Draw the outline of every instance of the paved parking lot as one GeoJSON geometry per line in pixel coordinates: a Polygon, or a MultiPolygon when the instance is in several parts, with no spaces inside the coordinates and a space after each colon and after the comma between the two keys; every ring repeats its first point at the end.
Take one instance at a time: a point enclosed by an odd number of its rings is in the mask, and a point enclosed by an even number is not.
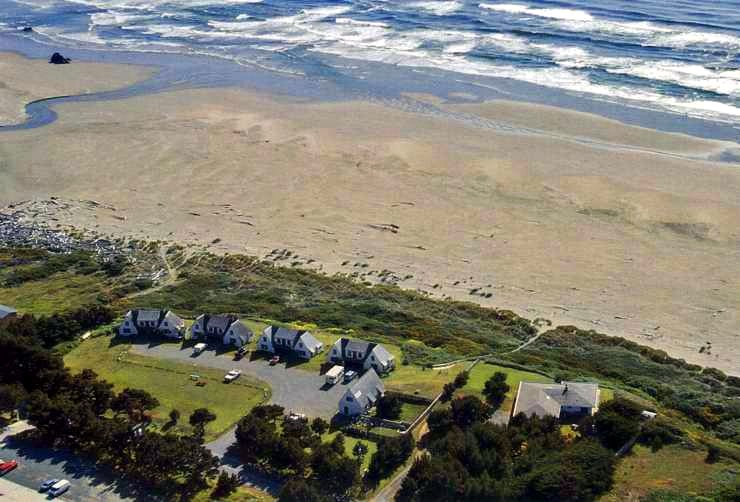
{"type": "Polygon", "coordinates": [[[68,479],[72,485],[69,491],[60,500],[115,502],[141,500],[152,500],[144,496],[137,496],[126,483],[121,483],[118,478],[105,470],[97,467],[94,462],[81,459],[66,451],[40,447],[22,438],[23,422],[11,426],[0,435],[0,458],[7,460],[15,459],[20,463],[17,468],[1,478],[3,482],[0,486],[0,499],[4,500],[46,500],[45,496],[38,494],[37,490],[41,483],[49,478],[68,479]]]}
{"type": "MultiPolygon", "coordinates": [[[[212,350],[207,350],[196,357],[192,357],[192,348],[182,348],[178,345],[172,344],[151,345],[147,344],[134,344],[132,350],[138,354],[153,357],[178,361],[189,365],[216,368],[226,371],[233,369],[241,369],[245,375],[251,375],[269,384],[272,390],[272,403],[283,406],[286,410],[305,414],[310,417],[320,416],[329,420],[337,413],[339,400],[346,390],[347,384],[338,384],[328,388],[324,387],[324,377],[316,373],[307,372],[294,367],[288,368],[282,363],[271,367],[266,360],[260,359],[250,361],[248,356],[239,361],[234,361],[228,356],[218,355],[212,350]]],[[[316,357],[323,357],[322,353],[316,357]]]]}

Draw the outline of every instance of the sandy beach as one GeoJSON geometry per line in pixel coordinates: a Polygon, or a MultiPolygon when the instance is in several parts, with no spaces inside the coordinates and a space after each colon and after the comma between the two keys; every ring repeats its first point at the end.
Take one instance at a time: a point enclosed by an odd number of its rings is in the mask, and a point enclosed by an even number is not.
{"type": "MultiPolygon", "coordinates": [[[[55,107],[60,119],[40,129],[0,133],[0,206],[14,205],[31,213],[35,200],[57,199],[40,218],[52,225],[71,225],[103,233],[207,246],[214,252],[239,252],[267,257],[273,249],[290,249],[303,267],[353,274],[372,283],[385,270],[398,277],[400,286],[511,310],[531,319],[540,317],[627,338],[668,351],[671,355],[740,375],[740,166],[688,157],[707,157],[727,146],[717,142],[648,130],[585,114],[521,103],[439,104],[440,109],[539,130],[542,134],[509,134],[470,125],[461,120],[413,113],[368,102],[320,103],[295,102],[237,89],[181,90],[108,102],[66,103],[55,107]],[[711,341],[711,351],[698,352],[711,341]]],[[[24,102],[44,96],[113,88],[144,78],[149,70],[132,67],[73,63],[67,75],[43,62],[30,62],[12,54],[0,56],[0,113],[5,121],[17,121],[24,102]],[[33,67],[41,68],[32,85],[21,77],[33,67]]]]}
{"type": "Polygon", "coordinates": [[[0,53],[0,125],[9,125],[21,123],[25,120],[25,105],[30,101],[51,97],[82,94],[112,90],[130,85],[149,76],[154,70],[139,66],[115,64],[103,64],[77,63],[65,65],[53,65],[44,60],[33,60],[11,53],[0,53]]]}

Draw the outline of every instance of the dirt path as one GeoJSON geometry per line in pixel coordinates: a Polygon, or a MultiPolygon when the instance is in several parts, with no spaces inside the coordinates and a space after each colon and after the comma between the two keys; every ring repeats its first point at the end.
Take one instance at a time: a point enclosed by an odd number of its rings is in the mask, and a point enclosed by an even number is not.
{"type": "Polygon", "coordinates": [[[167,256],[167,252],[169,248],[164,247],[160,247],[158,253],[164,264],[167,271],[167,274],[165,278],[155,286],[129,294],[126,298],[131,299],[143,296],[160,290],[168,286],[176,284],[178,281],[178,270],[170,261],[167,256]]]}

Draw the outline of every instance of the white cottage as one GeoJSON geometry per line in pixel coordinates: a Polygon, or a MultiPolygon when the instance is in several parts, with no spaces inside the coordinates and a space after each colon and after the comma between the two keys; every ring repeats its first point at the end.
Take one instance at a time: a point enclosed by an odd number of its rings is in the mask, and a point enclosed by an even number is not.
{"type": "Polygon", "coordinates": [[[367,413],[384,394],[385,390],[383,383],[380,378],[374,370],[371,369],[366,372],[350,387],[347,390],[339,402],[338,410],[340,414],[350,417],[358,416],[367,413]]]}
{"type": "Polygon", "coordinates": [[[258,342],[258,350],[271,353],[282,352],[287,352],[304,359],[309,359],[323,351],[323,344],[314,337],[310,332],[296,330],[274,326],[268,326],[263,332],[258,342]]]}
{"type": "Polygon", "coordinates": [[[135,336],[139,334],[156,334],[175,339],[182,339],[185,329],[185,325],[184,320],[169,310],[139,309],[128,311],[118,330],[119,336],[135,336]]]}
{"type": "Polygon", "coordinates": [[[241,321],[234,315],[224,314],[218,315],[202,314],[196,320],[191,329],[192,339],[204,339],[217,340],[226,345],[233,345],[237,347],[241,347],[249,342],[253,336],[253,332],[241,321]]]}

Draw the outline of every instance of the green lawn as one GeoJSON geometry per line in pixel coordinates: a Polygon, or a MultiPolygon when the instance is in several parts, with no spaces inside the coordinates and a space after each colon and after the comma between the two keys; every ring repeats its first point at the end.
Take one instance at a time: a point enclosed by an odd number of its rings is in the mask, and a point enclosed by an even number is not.
{"type": "Polygon", "coordinates": [[[180,424],[172,429],[187,433],[191,427],[187,424],[188,416],[197,408],[206,407],[217,415],[217,419],[206,427],[206,440],[213,439],[224,432],[256,405],[269,399],[269,385],[244,375],[230,385],[222,382],[224,371],[199,367],[195,369],[185,364],[171,362],[129,353],[129,344],[111,345],[113,339],[107,336],[99,336],[82,342],[65,356],[65,364],[75,372],[89,367],[115,386],[118,391],[128,387],[146,390],[159,400],[160,406],[153,410],[154,425],[165,428],[170,410],[177,409],[181,412],[180,424]],[[206,384],[201,388],[189,376],[196,372],[206,384]]]}
{"type": "Polygon", "coordinates": [[[412,403],[404,402],[402,408],[400,419],[402,421],[409,423],[413,422],[429,405],[423,404],[416,404],[412,403]]]}
{"type": "Polygon", "coordinates": [[[505,400],[501,407],[502,411],[511,411],[520,381],[535,382],[552,382],[552,380],[544,376],[538,374],[492,364],[484,363],[479,363],[471,370],[469,380],[466,386],[459,391],[459,395],[475,395],[483,399],[482,391],[487,380],[495,373],[500,371],[507,375],[507,383],[510,388],[505,400]]]}
{"type": "MultiPolygon", "coordinates": [[[[358,441],[363,443],[368,447],[368,452],[363,459],[362,469],[364,470],[368,468],[371,456],[377,451],[377,443],[368,439],[359,439],[345,434],[345,449],[346,453],[350,458],[354,458],[353,450],[358,441]]],[[[321,438],[322,442],[330,442],[340,431],[326,432],[321,438]]]]}
{"type": "Polygon", "coordinates": [[[707,464],[704,460],[707,452],[702,448],[692,449],[677,444],[667,446],[656,452],[637,444],[630,453],[618,463],[614,478],[614,487],[610,492],[600,498],[600,502],[615,502],[625,500],[637,500],[654,490],[666,490],[691,495],[709,494],[725,482],[731,482],[733,478],[732,469],[737,466],[723,461],[713,464],[707,464]]]}

